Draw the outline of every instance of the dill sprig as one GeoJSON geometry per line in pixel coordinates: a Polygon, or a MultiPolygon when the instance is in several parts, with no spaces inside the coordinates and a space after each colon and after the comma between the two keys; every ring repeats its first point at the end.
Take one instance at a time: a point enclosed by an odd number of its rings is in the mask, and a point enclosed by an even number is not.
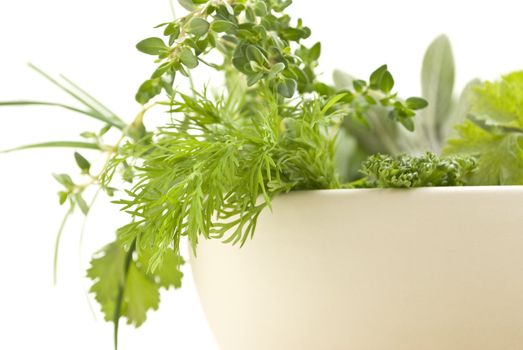
{"type": "Polygon", "coordinates": [[[137,252],[142,247],[154,247],[155,252],[153,270],[159,265],[164,251],[173,246],[177,252],[181,236],[187,236],[194,251],[200,238],[223,239],[227,242],[243,244],[254,234],[257,217],[275,195],[297,189],[336,188],[340,186],[335,169],[334,155],[335,133],[330,129],[341,122],[342,114],[337,110],[324,110],[325,101],[321,99],[303,100],[297,105],[282,105],[275,93],[266,88],[257,105],[247,104],[240,92],[213,101],[204,95],[189,96],[184,95],[171,106],[188,118],[159,128],[150,142],[139,145],[130,143],[122,148],[119,159],[129,159],[127,152],[140,155],[141,164],[136,167],[135,186],[128,192],[128,198],[117,201],[133,217],[133,221],[118,231],[118,237],[125,245],[137,240],[137,252]],[[206,112],[202,113],[201,106],[206,106],[206,112]]]}

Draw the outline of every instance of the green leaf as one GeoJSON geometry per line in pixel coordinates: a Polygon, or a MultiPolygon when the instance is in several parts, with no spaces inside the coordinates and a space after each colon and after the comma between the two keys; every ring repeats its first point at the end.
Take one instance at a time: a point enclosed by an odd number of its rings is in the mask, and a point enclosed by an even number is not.
{"type": "Polygon", "coordinates": [[[266,5],[264,2],[260,1],[259,1],[254,5],[254,9],[255,13],[258,17],[262,17],[267,15],[268,14],[268,10],[266,5]]]}
{"type": "Polygon", "coordinates": [[[370,105],[376,105],[377,103],[377,102],[373,97],[369,95],[365,95],[364,98],[365,101],[370,105]]]}
{"type": "Polygon", "coordinates": [[[84,172],[87,173],[89,172],[91,165],[89,161],[79,153],[77,152],[74,153],[75,160],[80,169],[84,172]]]}
{"type": "Polygon", "coordinates": [[[263,54],[257,47],[253,45],[249,45],[246,49],[246,54],[247,58],[251,61],[254,61],[260,65],[263,65],[267,60],[265,56],[263,54]]]}
{"type": "Polygon", "coordinates": [[[65,203],[68,198],[69,194],[69,193],[64,191],[60,191],[59,193],[58,191],[59,200],[59,204],[62,205],[65,203]]]}
{"type": "Polygon", "coordinates": [[[184,8],[189,11],[194,11],[196,8],[196,4],[191,0],[178,0],[178,3],[184,8]]]}
{"type": "Polygon", "coordinates": [[[22,101],[0,101],[0,106],[42,106],[57,107],[61,108],[91,117],[92,118],[105,122],[122,130],[124,124],[123,121],[112,120],[112,119],[103,115],[99,112],[92,110],[85,110],[71,106],[60,103],[37,101],[20,100],[22,101]]]}
{"type": "Polygon", "coordinates": [[[310,52],[310,59],[314,61],[317,61],[319,58],[321,54],[321,44],[322,43],[318,42],[311,47],[310,52]]]}
{"type": "Polygon", "coordinates": [[[326,103],[322,110],[322,113],[326,113],[328,111],[337,103],[347,96],[347,93],[340,93],[330,98],[326,103]]]}
{"type": "Polygon", "coordinates": [[[517,128],[523,130],[523,94],[520,92],[523,91],[523,71],[518,71],[503,76],[500,81],[490,82],[486,82],[474,89],[471,98],[471,108],[470,112],[478,119],[482,120],[489,125],[494,125],[511,128],[517,128]]]}
{"type": "Polygon", "coordinates": [[[67,189],[69,190],[69,191],[73,189],[75,185],[71,178],[68,174],[53,174],[53,176],[57,182],[58,182],[62,185],[67,189]]]}
{"type": "Polygon", "coordinates": [[[169,289],[171,287],[180,288],[183,275],[178,268],[184,263],[182,258],[171,249],[167,250],[163,257],[163,262],[152,272],[148,271],[150,261],[152,254],[152,250],[141,250],[136,260],[131,258],[126,269],[126,258],[129,254],[116,241],[105,247],[95,255],[86,274],[93,282],[90,291],[100,305],[106,320],[116,322],[115,315],[117,308],[118,301],[121,301],[120,310],[120,316],[125,317],[128,324],[132,324],[138,327],[145,322],[148,310],[156,310],[159,305],[159,288],[169,289]],[[123,293],[119,299],[119,291],[123,293]]]}
{"type": "Polygon", "coordinates": [[[135,264],[131,264],[128,273],[123,295],[124,307],[122,308],[123,314],[127,319],[127,324],[133,324],[137,327],[141,326],[145,321],[147,317],[147,311],[151,309],[157,311],[160,300],[159,287],[148,276],[137,268],[135,264]]]}
{"type": "Polygon", "coordinates": [[[111,243],[105,247],[94,256],[90,263],[90,267],[87,271],[87,276],[94,282],[89,291],[95,295],[95,299],[100,305],[106,321],[113,321],[116,308],[117,300],[119,289],[124,286],[125,278],[125,258],[126,254],[123,248],[117,243],[111,243]]]}
{"type": "Polygon", "coordinates": [[[369,84],[370,88],[376,90],[380,88],[382,77],[383,79],[384,74],[388,71],[387,66],[388,65],[382,65],[382,66],[375,70],[370,76],[369,80],[369,84]]]}
{"type": "Polygon", "coordinates": [[[180,52],[179,56],[181,61],[187,68],[192,69],[198,66],[198,60],[191,49],[184,47],[180,52]]]}
{"type": "Polygon", "coordinates": [[[367,85],[365,81],[363,80],[357,79],[352,81],[352,84],[356,92],[361,93],[367,85]]]}
{"type": "Polygon", "coordinates": [[[74,195],[74,199],[76,203],[84,215],[87,215],[89,211],[90,208],[89,207],[83,198],[81,194],[82,193],[77,193],[74,195]]]}
{"type": "Polygon", "coordinates": [[[162,90],[162,87],[160,78],[156,78],[154,79],[150,79],[144,82],[139,88],[136,94],[135,98],[138,103],[144,105],[148,102],[154,97],[160,94],[162,90]]]}
{"type": "MultiPolygon", "coordinates": [[[[406,154],[401,154],[397,156],[378,154],[374,154],[365,161],[360,171],[365,175],[363,187],[402,188],[444,186],[461,186],[467,184],[470,176],[476,168],[476,163],[474,158],[466,156],[457,156],[440,158],[432,152],[427,152],[420,156],[414,156],[406,154]]],[[[361,186],[362,181],[358,179],[358,184],[361,186]]]]}
{"type": "Polygon", "coordinates": [[[158,55],[168,50],[169,49],[165,44],[162,39],[161,39],[157,37],[150,37],[139,42],[136,46],[137,49],[142,52],[146,54],[153,55],[158,55]]]}
{"type": "Polygon", "coordinates": [[[452,97],[454,84],[455,70],[453,55],[451,45],[447,36],[441,35],[434,40],[428,48],[424,56],[421,75],[422,91],[422,96],[431,103],[422,113],[418,119],[423,128],[431,133],[433,139],[437,138],[442,126],[451,114],[452,97]]]}
{"type": "Polygon", "coordinates": [[[285,69],[285,64],[281,62],[279,62],[272,66],[270,70],[268,75],[268,79],[273,79],[285,69]]]}
{"type": "Polygon", "coordinates": [[[58,106],[76,111],[82,113],[116,127],[122,131],[126,126],[126,123],[98,101],[70,80],[63,76],[60,77],[64,79],[69,86],[67,86],[52,77],[37,67],[31,64],[28,64],[30,68],[34,70],[45,78],[88,108],[88,111],[84,111],[67,106],[56,104],[47,104],[58,106]]]}
{"type": "Polygon", "coordinates": [[[296,90],[297,86],[296,80],[288,78],[285,78],[284,80],[279,83],[278,83],[277,87],[278,93],[284,97],[289,98],[291,98],[294,94],[296,90]]]}
{"type": "Polygon", "coordinates": [[[417,97],[411,97],[406,100],[406,104],[409,109],[416,110],[422,109],[428,106],[429,104],[425,99],[417,97]]]}
{"type": "Polygon", "coordinates": [[[250,75],[247,78],[247,84],[249,87],[255,85],[263,76],[264,75],[263,72],[258,72],[258,73],[250,75]]]}
{"type": "Polygon", "coordinates": [[[218,33],[225,32],[229,32],[233,30],[236,27],[235,24],[229,21],[223,20],[215,20],[211,25],[211,30],[218,33]]]}
{"type": "Polygon", "coordinates": [[[389,71],[385,71],[382,76],[381,79],[380,83],[380,87],[379,87],[381,91],[387,94],[391,91],[394,86],[394,80],[390,72],[389,71]]]}
{"type": "Polygon", "coordinates": [[[414,131],[415,129],[414,121],[410,118],[406,117],[408,118],[400,118],[398,119],[401,124],[409,131],[414,131]]]}
{"type": "Polygon", "coordinates": [[[188,25],[187,30],[188,33],[198,36],[202,36],[206,34],[208,32],[210,25],[207,21],[201,18],[196,17],[191,20],[188,25]]]}
{"type": "Polygon", "coordinates": [[[98,144],[78,141],[50,141],[52,142],[47,142],[25,145],[9,149],[4,150],[0,150],[0,153],[7,153],[21,150],[41,148],[80,148],[87,149],[100,150],[100,146],[98,144]]]}
{"type": "Polygon", "coordinates": [[[523,154],[522,143],[523,139],[520,133],[503,133],[491,132],[484,129],[470,120],[466,120],[465,122],[457,127],[458,136],[448,141],[447,146],[444,150],[444,154],[451,154],[470,155],[478,158],[478,169],[473,175],[471,185],[523,185],[523,154]]]}
{"type": "Polygon", "coordinates": [[[347,89],[353,86],[354,77],[353,77],[347,73],[344,72],[336,69],[333,73],[333,80],[335,87],[339,90],[343,89],[347,89]]]}
{"type": "Polygon", "coordinates": [[[145,271],[150,278],[155,281],[161,287],[167,290],[172,287],[175,289],[180,288],[182,283],[183,274],[179,268],[185,263],[183,258],[172,249],[169,249],[163,253],[161,263],[156,266],[153,266],[154,258],[153,260],[154,249],[150,247],[145,249],[140,249],[138,260],[139,265],[142,271],[145,271]]]}

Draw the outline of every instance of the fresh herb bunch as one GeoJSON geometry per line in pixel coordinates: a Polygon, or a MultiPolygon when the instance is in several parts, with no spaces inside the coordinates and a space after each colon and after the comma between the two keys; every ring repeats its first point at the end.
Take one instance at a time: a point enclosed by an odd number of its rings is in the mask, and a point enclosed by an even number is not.
{"type": "Polygon", "coordinates": [[[189,14],[160,26],[164,36],[144,39],[137,44],[138,50],[155,57],[156,66],[151,76],[139,88],[135,98],[142,108],[131,123],[126,122],[67,78],[55,79],[34,68],[82,104],[82,108],[63,104],[37,101],[4,102],[0,105],[41,105],[61,107],[101,121],[100,130],[82,133],[83,141],[54,141],[15,148],[56,147],[97,150],[107,157],[98,169],[82,153],[74,152],[74,159],[80,170],[81,182],[66,174],[56,174],[55,178],[63,187],[59,194],[60,204],[69,204],[66,218],[78,207],[86,216],[96,197],[86,202],[85,190],[93,186],[111,196],[118,195],[116,203],[129,214],[129,223],[117,230],[116,239],[95,254],[87,275],[94,281],[91,289],[107,320],[114,322],[116,336],[120,318],[138,327],[145,321],[148,310],[159,308],[159,289],[180,288],[182,279],[180,246],[186,237],[194,254],[200,239],[218,239],[228,243],[243,245],[254,235],[259,213],[270,207],[272,198],[289,191],[319,189],[523,184],[523,112],[523,72],[512,73],[495,82],[470,82],[458,101],[453,97],[454,65],[450,43],[445,36],[438,37],[429,47],[424,57],[422,73],[423,98],[413,97],[402,100],[394,90],[394,79],[386,64],[375,70],[367,80],[355,79],[344,73],[336,72],[334,86],[319,80],[316,70],[321,54],[321,43],[310,45],[303,42],[312,34],[301,20],[293,21],[285,11],[291,0],[179,0],[189,14]],[[211,89],[196,87],[190,73],[202,65],[221,75],[225,89],[219,94],[210,94],[211,89]],[[161,127],[146,129],[147,116],[153,108],[160,108],[170,117],[161,127]],[[183,76],[192,87],[187,91],[181,89],[183,76]],[[117,135],[117,142],[106,142],[109,134],[117,135]]]}
{"type": "Polygon", "coordinates": [[[54,176],[64,189],[58,193],[60,204],[70,205],[57,236],[55,254],[55,279],[60,237],[67,218],[79,207],[86,217],[101,190],[109,196],[119,195],[116,203],[130,215],[130,223],[118,229],[116,240],[103,248],[93,257],[87,276],[93,280],[91,291],[100,304],[106,320],[114,322],[116,347],[119,322],[123,316],[129,324],[140,326],[146,319],[147,310],[159,308],[159,289],[180,288],[183,275],[180,268],[184,261],[179,251],[185,236],[196,254],[199,239],[219,239],[232,244],[243,244],[254,234],[257,218],[275,196],[294,190],[333,189],[346,187],[338,173],[339,136],[349,118],[365,121],[371,108],[378,106],[386,113],[384,117],[408,130],[413,130],[416,111],[427,106],[425,99],[414,97],[403,100],[393,91],[395,81],[386,64],[375,70],[367,80],[354,80],[349,87],[337,88],[318,80],[315,70],[321,53],[321,43],[307,46],[301,42],[312,34],[300,19],[293,23],[285,11],[291,0],[216,1],[180,0],[189,14],[161,25],[164,38],[155,37],[142,40],[137,45],[138,50],[156,57],[157,66],[152,75],[138,89],[136,100],[143,108],[129,124],[67,78],[55,79],[33,66],[41,74],[82,104],[84,108],[38,101],[13,101],[0,104],[26,106],[39,105],[61,107],[104,122],[99,131],[81,133],[84,141],[58,141],[22,146],[15,150],[42,147],[71,147],[77,149],[99,150],[107,159],[98,167],[92,166],[89,158],[77,151],[73,156],[82,173],[79,180],[67,174],[58,174],[54,176]],[[207,86],[198,90],[190,73],[200,65],[204,65],[222,75],[225,88],[221,94],[209,94],[207,86]],[[163,126],[148,131],[146,117],[152,108],[164,108],[170,118],[163,126]],[[94,186],[98,188],[91,201],[85,201],[86,189],[94,186]],[[180,77],[186,77],[191,87],[187,92],[179,87],[180,77]],[[116,136],[117,142],[108,142],[108,135],[116,136]]]}

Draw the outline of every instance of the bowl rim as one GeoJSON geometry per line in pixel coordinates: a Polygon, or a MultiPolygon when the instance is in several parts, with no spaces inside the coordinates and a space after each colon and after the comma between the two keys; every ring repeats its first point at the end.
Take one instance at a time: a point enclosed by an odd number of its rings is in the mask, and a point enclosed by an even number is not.
{"type": "Polygon", "coordinates": [[[373,194],[401,194],[451,194],[462,193],[467,194],[480,193],[484,194],[493,193],[511,193],[515,192],[523,194],[523,185],[492,185],[488,186],[442,186],[426,187],[404,188],[367,188],[345,189],[325,189],[303,190],[297,190],[291,191],[277,195],[275,198],[283,196],[290,196],[294,194],[306,194],[326,196],[336,196],[352,194],[356,195],[373,194]]]}

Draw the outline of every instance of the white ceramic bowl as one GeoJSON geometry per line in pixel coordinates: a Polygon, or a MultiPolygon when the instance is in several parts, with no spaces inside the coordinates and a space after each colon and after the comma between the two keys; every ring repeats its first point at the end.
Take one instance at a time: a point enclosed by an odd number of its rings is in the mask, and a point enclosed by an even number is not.
{"type": "Polygon", "coordinates": [[[192,258],[192,269],[205,312],[221,350],[523,350],[523,186],[519,187],[472,187],[428,188],[409,190],[332,190],[297,192],[281,196],[274,200],[272,214],[268,209],[261,215],[254,238],[241,249],[213,241],[201,241],[196,259],[192,258]]]}

